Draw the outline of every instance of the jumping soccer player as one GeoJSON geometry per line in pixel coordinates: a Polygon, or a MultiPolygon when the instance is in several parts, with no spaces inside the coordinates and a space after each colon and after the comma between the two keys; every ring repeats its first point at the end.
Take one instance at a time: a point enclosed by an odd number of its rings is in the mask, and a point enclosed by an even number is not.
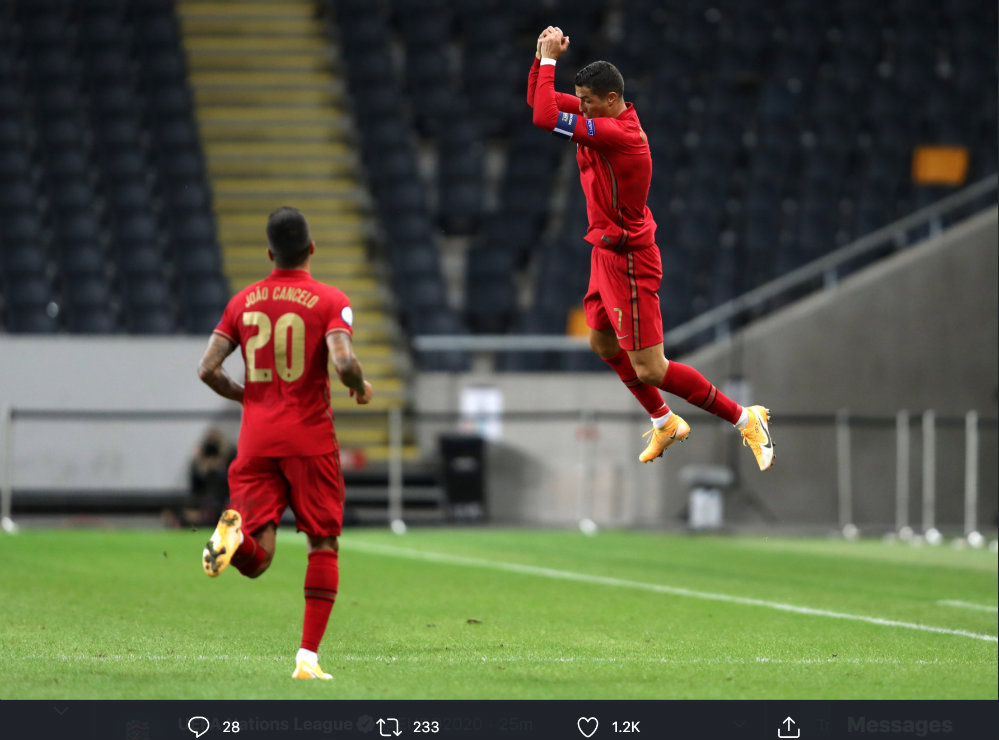
{"type": "Polygon", "coordinates": [[[344,487],[330,401],[329,357],[339,378],[360,405],[372,399],[372,386],[366,381],[352,346],[352,311],[347,295],[310,277],[310,258],[315,249],[305,218],[299,210],[284,206],[271,213],[267,225],[268,255],[276,267],[268,277],[241,290],[230,300],[199,364],[198,377],[219,395],[244,404],[236,458],[228,469],[231,508],[223,512],[202,556],[205,573],[215,578],[231,563],[246,577],[256,578],[269,568],[275,551],[276,529],[287,506],[292,508],[298,529],[308,536],[309,552],[304,586],[305,604],[303,631],[293,679],[332,679],[319,666],[317,654],[336,596],[339,582],[338,553],[343,514],[344,487]],[[238,384],[222,369],[223,360],[240,346],[246,367],[245,385],[238,384]]]}
{"type": "Polygon", "coordinates": [[[527,96],[535,125],[576,143],[580,179],[586,199],[589,225],[585,240],[592,245],[589,288],[584,298],[584,311],[590,331],[590,346],[616,373],[651,416],[653,427],[645,436],[652,436],[638,460],[644,463],[659,457],[673,442],[687,439],[691,427],[665,404],[658,389],[677,395],[738,427],[762,471],[770,468],[775,454],[768,427],[769,410],[760,405],[744,408],[723,394],[694,368],[665,358],[658,292],[662,278],[661,253],[655,241],[656,224],[646,202],[651,181],[652,162],[648,140],[632,104],[623,99],[624,81],[618,69],[607,61],[596,61],[580,69],[575,76],[575,96],[557,93],[553,84],[556,61],[567,51],[570,41],[559,28],[550,26],[539,35],[535,58],[528,79],[527,96]]]}

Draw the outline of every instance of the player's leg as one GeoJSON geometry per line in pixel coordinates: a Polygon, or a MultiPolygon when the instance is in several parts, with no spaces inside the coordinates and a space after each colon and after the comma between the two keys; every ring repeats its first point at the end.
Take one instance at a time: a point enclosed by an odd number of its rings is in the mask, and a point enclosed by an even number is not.
{"type": "Polygon", "coordinates": [[[232,558],[232,565],[238,569],[243,575],[252,578],[256,578],[263,574],[269,567],[275,553],[277,524],[270,522],[255,531],[248,537],[244,535],[243,541],[232,558]]]}
{"type": "Polygon", "coordinates": [[[318,661],[318,650],[326,630],[331,612],[336,600],[339,582],[338,550],[343,514],[344,490],[338,452],[325,455],[288,459],[284,468],[291,486],[291,505],[295,514],[298,528],[308,536],[309,550],[304,586],[305,604],[301,644],[296,657],[296,668],[292,677],[308,679],[331,679],[331,675],[322,671],[318,661]]]}
{"type": "Polygon", "coordinates": [[[318,662],[318,649],[327,627],[330,615],[336,599],[339,580],[338,555],[339,546],[338,537],[310,536],[308,560],[304,585],[305,605],[301,646],[296,655],[296,670],[292,677],[330,679],[331,675],[322,671],[318,662]]]}
{"type": "MultiPolygon", "coordinates": [[[[595,248],[591,260],[591,270],[589,287],[583,303],[587,324],[590,328],[590,348],[613,369],[623,383],[650,415],[653,420],[664,419],[670,412],[658,390],[640,381],[626,351],[622,347],[618,338],[627,339],[622,334],[625,321],[625,312],[614,303],[614,285],[608,284],[607,273],[616,269],[613,262],[620,255],[604,255],[605,250],[595,248]],[[612,296],[609,310],[604,298],[604,294],[612,296]]],[[[627,300],[623,298],[618,303],[627,305],[627,300]]]]}
{"type": "MultiPolygon", "coordinates": [[[[639,378],[644,382],[656,385],[660,389],[681,397],[693,405],[697,406],[734,425],[743,436],[744,444],[750,447],[761,470],[767,470],[772,464],[774,456],[773,443],[768,427],[769,410],[762,406],[743,407],[722,393],[695,368],[676,361],[667,361],[663,354],[663,345],[659,345],[630,353],[639,378]]],[[[650,446],[656,441],[654,433],[650,446]]]]}
{"type": "MultiPolygon", "coordinates": [[[[671,412],[661,419],[653,418],[653,428],[645,434],[650,438],[645,449],[639,456],[640,462],[647,463],[661,456],[667,448],[675,442],[686,440],[690,433],[690,425],[675,412],[671,412]]],[[[663,346],[660,342],[652,346],[629,351],[628,354],[641,382],[648,383],[648,379],[658,373],[664,372],[667,363],[663,354],[663,346]]],[[[655,387],[654,382],[644,387],[655,387]]]]}
{"type": "Polygon", "coordinates": [[[668,361],[657,387],[663,390],[682,397],[693,404],[732,424],[740,431],[745,445],[750,447],[761,471],[771,468],[774,456],[773,442],[768,428],[769,410],[762,406],[743,407],[722,393],[695,368],[675,361],[668,361]]]}
{"type": "Polygon", "coordinates": [[[287,504],[287,484],[277,465],[277,459],[262,457],[241,457],[237,456],[229,468],[230,507],[222,513],[215,531],[203,550],[202,559],[204,570],[209,576],[216,577],[231,563],[244,575],[255,578],[269,567],[274,551],[276,527],[287,504]]]}
{"type": "Polygon", "coordinates": [[[636,253],[619,254],[600,249],[594,249],[595,255],[591,262],[591,283],[599,290],[600,305],[591,307],[591,313],[610,324],[609,329],[619,356],[608,362],[615,362],[629,374],[626,381],[623,372],[618,373],[650,414],[652,429],[644,435],[650,438],[639,458],[640,462],[648,462],[660,456],[673,442],[685,439],[690,431],[686,422],[668,408],[654,384],[648,384],[649,366],[655,359],[654,348],[644,348],[650,341],[659,347],[660,361],[666,362],[662,355],[662,322],[657,291],[661,273],[659,249],[652,248],[636,253]]]}

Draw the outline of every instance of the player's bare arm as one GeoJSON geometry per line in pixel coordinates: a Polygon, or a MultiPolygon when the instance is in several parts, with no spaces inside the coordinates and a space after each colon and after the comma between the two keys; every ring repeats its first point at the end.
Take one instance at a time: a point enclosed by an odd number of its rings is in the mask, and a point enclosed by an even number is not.
{"type": "Polygon", "coordinates": [[[223,368],[223,362],[235,349],[237,345],[230,340],[218,334],[213,334],[205,351],[199,363],[198,370],[199,378],[214,391],[221,396],[242,404],[244,396],[244,387],[232,379],[223,368]]]}
{"type": "Polygon", "coordinates": [[[346,331],[334,331],[327,335],[326,340],[335,371],[342,384],[350,389],[351,395],[356,399],[357,403],[363,405],[369,403],[374,393],[371,384],[364,379],[362,367],[353,350],[351,337],[346,331]]]}

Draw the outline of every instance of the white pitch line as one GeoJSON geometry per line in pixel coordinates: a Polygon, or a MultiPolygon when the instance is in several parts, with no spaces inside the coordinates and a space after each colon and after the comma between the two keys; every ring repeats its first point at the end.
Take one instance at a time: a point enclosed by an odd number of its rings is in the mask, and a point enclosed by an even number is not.
{"type": "Polygon", "coordinates": [[[407,548],[352,541],[346,544],[344,548],[390,556],[421,560],[443,564],[476,567],[583,583],[635,589],[659,593],[767,608],[791,613],[862,622],[875,625],[902,628],[934,633],[965,637],[984,641],[999,642],[997,636],[877,617],[839,612],[765,600],[622,579],[513,563],[503,563],[477,558],[439,553],[427,552],[407,548]]]}
{"type": "MultiPolygon", "coordinates": [[[[455,665],[487,663],[540,665],[553,664],[602,664],[651,665],[655,664],[684,665],[739,665],[762,664],[795,665],[831,665],[840,664],[863,665],[967,665],[969,661],[936,659],[928,660],[917,659],[904,661],[896,658],[773,658],[761,656],[742,658],[727,656],[707,658],[674,658],[663,656],[559,656],[545,657],[510,654],[485,656],[477,654],[428,657],[424,654],[398,656],[339,654],[329,660],[331,664],[350,663],[421,664],[427,662],[444,663],[455,665]]],[[[21,661],[56,660],[67,662],[85,661],[127,663],[156,662],[185,662],[196,661],[258,663],[284,663],[287,657],[270,657],[258,655],[188,655],[180,653],[165,655],[135,653],[102,655],[61,653],[56,655],[36,654],[19,657],[21,661]]]]}
{"type": "Polygon", "coordinates": [[[990,612],[999,612],[999,608],[995,605],[978,604],[974,603],[957,600],[940,600],[936,602],[941,605],[990,612]]]}

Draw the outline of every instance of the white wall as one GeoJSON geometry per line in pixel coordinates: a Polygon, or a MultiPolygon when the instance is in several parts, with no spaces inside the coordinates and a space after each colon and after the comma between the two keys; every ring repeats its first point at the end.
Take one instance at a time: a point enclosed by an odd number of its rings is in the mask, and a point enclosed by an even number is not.
{"type": "MultiPolygon", "coordinates": [[[[215,416],[238,412],[239,406],[218,397],[199,381],[195,369],[208,338],[86,337],[28,337],[0,334],[0,406],[10,405],[17,409],[132,410],[170,411],[177,410],[205,411],[204,420],[81,421],[25,419],[16,423],[14,439],[14,487],[20,489],[67,489],[105,493],[133,489],[153,491],[186,489],[187,464],[198,440],[215,416]]],[[[236,352],[227,360],[226,368],[239,378],[243,373],[241,358],[236,352]]],[[[219,424],[235,439],[238,423],[227,419],[219,424]]],[[[0,453],[5,449],[4,430],[0,428],[0,453]]]]}

